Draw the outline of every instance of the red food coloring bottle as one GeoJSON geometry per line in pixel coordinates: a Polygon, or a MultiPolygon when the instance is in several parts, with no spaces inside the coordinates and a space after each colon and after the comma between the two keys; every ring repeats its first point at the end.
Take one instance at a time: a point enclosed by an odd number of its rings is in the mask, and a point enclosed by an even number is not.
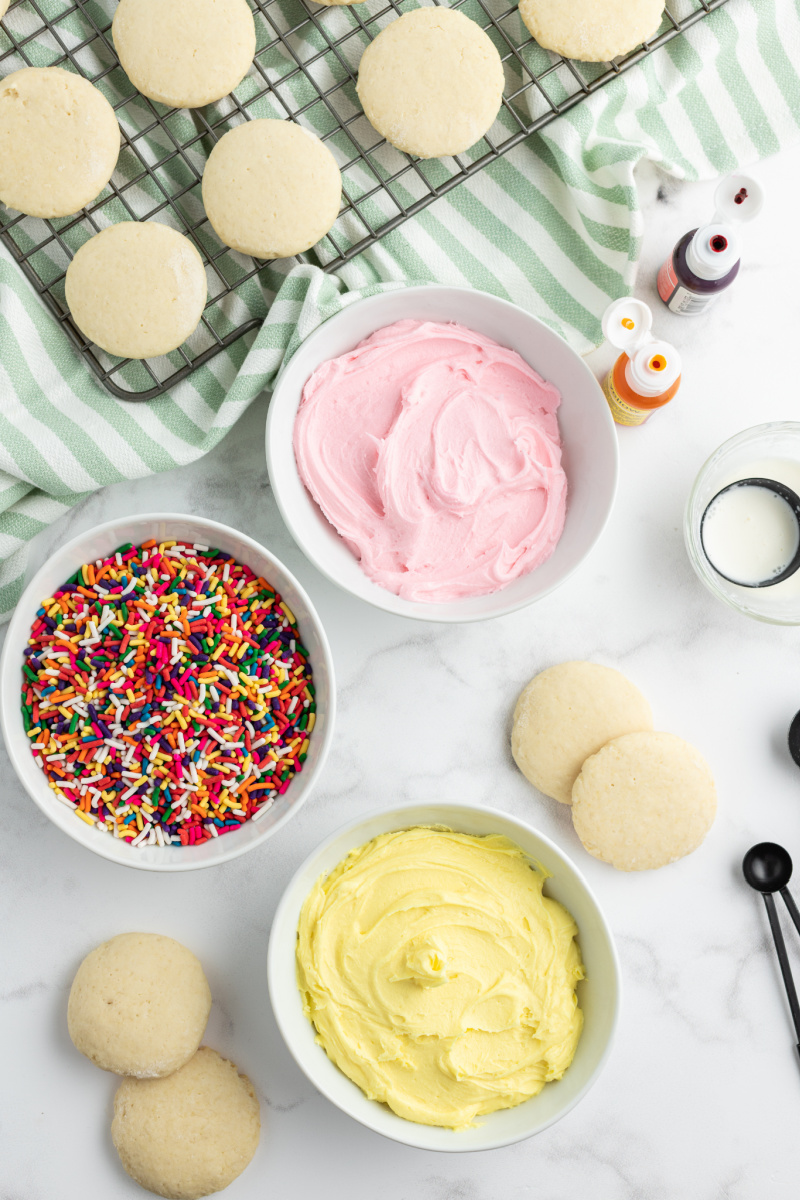
{"type": "Polygon", "coordinates": [[[737,227],[756,217],[763,206],[763,190],[752,178],[736,174],[722,181],[715,194],[716,211],[710,224],[689,231],[678,243],[658,273],[657,284],[659,295],[670,310],[678,315],[691,316],[702,314],[737,278],[740,267],[740,249],[737,227]]]}

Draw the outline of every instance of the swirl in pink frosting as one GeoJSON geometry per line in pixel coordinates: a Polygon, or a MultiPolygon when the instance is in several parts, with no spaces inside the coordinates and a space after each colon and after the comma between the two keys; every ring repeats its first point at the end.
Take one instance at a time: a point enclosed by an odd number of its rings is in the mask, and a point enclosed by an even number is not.
{"type": "Polygon", "coordinates": [[[294,449],[300,476],[314,500],[360,561],[363,571],[378,584],[409,601],[445,602],[494,592],[540,565],[552,553],[564,526],[567,492],[556,413],[561,396],[513,351],[460,325],[404,320],[375,332],[352,351],[320,365],[305,385],[294,429],[294,449]]]}

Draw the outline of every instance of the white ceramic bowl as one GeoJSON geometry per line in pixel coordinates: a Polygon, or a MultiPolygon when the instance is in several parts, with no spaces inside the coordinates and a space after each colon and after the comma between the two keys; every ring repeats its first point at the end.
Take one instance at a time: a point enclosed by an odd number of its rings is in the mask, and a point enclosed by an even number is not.
{"type": "Polygon", "coordinates": [[[324,841],[299,868],[286,889],[273,920],[268,953],[268,986],[277,1024],[296,1062],[318,1090],[340,1109],[369,1128],[396,1141],[423,1149],[460,1152],[497,1148],[531,1137],[563,1117],[587,1092],[600,1073],[610,1051],[620,1003],[620,970],[612,935],[589,886],[573,863],[548,839],[520,821],[496,810],[453,804],[403,806],[353,821],[324,841]],[[295,953],[300,910],[316,879],[330,872],[350,851],[384,832],[429,824],[442,824],[472,835],[503,834],[551,872],[545,891],[572,912],[579,930],[578,938],[588,977],[577,986],[585,1023],[575,1058],[561,1080],[548,1084],[539,1095],[513,1108],[482,1117],[476,1127],[457,1131],[414,1123],[397,1116],[386,1106],[370,1099],[336,1067],[316,1041],[314,1029],[304,1014],[296,980],[295,953]]]}
{"type": "Polygon", "coordinates": [[[800,572],[773,587],[748,588],[729,582],[715,571],[704,553],[701,536],[702,519],[709,502],[724,487],[744,477],[761,476],[774,477],[796,491],[800,491],[800,422],[770,422],[746,429],[720,445],[702,467],[695,481],[684,515],[684,537],[689,559],[698,577],[713,595],[746,616],[769,623],[781,625],[800,625],[800,572]],[[781,465],[774,471],[769,464],[777,460],[781,465]]]}
{"type": "Polygon", "coordinates": [[[110,521],[81,534],[62,546],[35,575],[19,602],[8,627],[0,668],[0,726],[11,762],[26,791],[47,816],[69,836],[101,856],[124,865],[154,871],[183,871],[206,867],[234,858],[264,842],[294,814],[308,795],[325,762],[332,738],[335,713],[334,669],[328,642],[319,618],[305,591],[283,564],[261,545],[238,531],[206,518],[158,513],[110,521]],[[43,599],[72,575],[82,563],[104,557],[126,542],[137,544],[152,538],[160,541],[178,539],[224,549],[265,579],[280,592],[295,616],[309,655],[316,687],[317,717],[304,768],[260,820],[246,822],[240,829],[196,847],[134,847],[79,820],[67,806],[57,801],[33,758],[21,719],[20,690],[23,652],[35,614],[43,599]]]}
{"type": "Polygon", "coordinates": [[[288,528],[304,553],[328,578],[348,592],[388,612],[425,621],[463,622],[487,619],[513,612],[547,595],[566,580],[585,559],[603,531],[613,505],[618,475],[618,446],[613,420],[598,384],[589,368],[558,334],[518,306],[479,291],[439,286],[418,286],[379,294],[353,303],[324,323],[301,345],[280,374],[269,407],[266,435],[267,462],[274,495],[288,528]],[[534,571],[493,594],[446,603],[426,603],[404,600],[371,581],[307,492],[299,476],[293,450],[293,426],[306,380],[322,362],[347,352],[368,335],[393,322],[406,318],[457,322],[517,351],[544,379],[556,385],[562,396],[558,417],[563,446],[563,462],[569,487],[565,528],[553,555],[534,571]]]}

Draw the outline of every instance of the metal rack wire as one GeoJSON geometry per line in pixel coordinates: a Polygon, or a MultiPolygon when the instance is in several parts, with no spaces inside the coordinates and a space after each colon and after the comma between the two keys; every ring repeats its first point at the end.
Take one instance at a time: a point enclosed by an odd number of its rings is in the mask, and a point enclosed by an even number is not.
{"type": "Polygon", "coordinates": [[[259,325],[280,282],[297,261],[314,262],[330,273],[430,204],[694,24],[728,0],[671,0],[655,38],[616,62],[590,65],[566,60],[536,45],[509,0],[451,0],[488,32],[502,57],[507,80],[501,110],[491,131],[467,153],[451,158],[417,161],[386,144],[364,117],[355,92],[358,64],[365,45],[396,16],[418,5],[418,0],[367,0],[353,5],[320,8],[310,0],[250,0],[257,28],[257,50],[252,70],[230,97],[200,110],[174,110],[145,99],[133,87],[116,59],[109,29],[116,0],[16,0],[0,24],[0,78],[24,66],[63,66],[84,75],[106,95],[116,112],[122,132],[121,157],[111,183],[94,203],[72,217],[50,220],[27,217],[0,206],[0,237],[98,378],[115,397],[144,401],[162,394],[259,325]],[[294,259],[263,263],[230,250],[217,239],[205,216],[200,196],[201,171],[214,143],[240,121],[264,116],[293,119],[309,127],[329,145],[343,173],[343,205],[333,229],[313,250],[294,259]],[[87,342],[70,318],[63,294],[67,264],[80,245],[99,230],[120,220],[162,220],[194,240],[206,264],[210,296],[199,328],[181,348],[160,359],[137,361],[115,359],[87,342]]]}

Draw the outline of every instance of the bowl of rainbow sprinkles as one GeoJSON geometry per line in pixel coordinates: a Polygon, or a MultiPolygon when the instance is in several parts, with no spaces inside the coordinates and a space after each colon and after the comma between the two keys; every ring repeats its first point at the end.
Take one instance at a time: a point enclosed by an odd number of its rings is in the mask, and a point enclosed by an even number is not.
{"type": "Polygon", "coordinates": [[[335,698],[333,664],[327,639],[315,609],[292,573],[263,546],[233,529],[208,519],[170,514],[154,514],[108,522],[74,538],[51,557],[29,583],[10,624],[0,665],[3,734],[14,769],[29,795],[54,823],[94,853],[129,866],[158,871],[193,870],[236,857],[268,839],[306,799],[325,761],[333,733],[335,698]]]}

